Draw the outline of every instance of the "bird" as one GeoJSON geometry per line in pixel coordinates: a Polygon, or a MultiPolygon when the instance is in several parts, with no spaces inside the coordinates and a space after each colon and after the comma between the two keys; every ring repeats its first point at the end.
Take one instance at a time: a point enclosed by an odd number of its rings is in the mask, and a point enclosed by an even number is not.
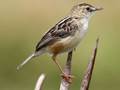
{"type": "Polygon", "coordinates": [[[59,54],[66,52],[70,52],[74,50],[79,44],[88,31],[88,26],[91,16],[97,11],[103,10],[102,9],[100,6],[99,8],[94,6],[90,4],[85,3],[81,3],[72,7],[72,8],[68,14],[61,20],[45,33],[41,39],[36,46],[35,51],[24,61],[19,65],[17,67],[18,70],[23,67],[26,63],[32,59],[41,55],[47,53],[51,54],[51,57],[52,59],[58,67],[61,72],[66,78],[71,77],[71,76],[65,74],[61,67],[56,58],[59,54]]]}

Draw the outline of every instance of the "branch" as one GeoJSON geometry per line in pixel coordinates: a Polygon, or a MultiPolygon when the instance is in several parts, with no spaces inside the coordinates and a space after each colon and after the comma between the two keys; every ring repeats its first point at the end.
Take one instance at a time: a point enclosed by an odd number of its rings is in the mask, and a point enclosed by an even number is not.
{"type": "Polygon", "coordinates": [[[89,62],[86,72],[82,81],[82,82],[80,90],[89,90],[89,87],[91,79],[94,66],[97,53],[98,46],[99,40],[99,38],[97,38],[96,43],[96,45],[93,51],[93,53],[89,62]]]}
{"type": "Polygon", "coordinates": [[[43,74],[41,74],[38,79],[34,90],[42,90],[43,82],[45,78],[45,75],[43,74]]]}
{"type": "MultiPolygon", "coordinates": [[[[71,75],[71,67],[72,55],[73,51],[72,51],[68,53],[68,55],[65,67],[64,71],[66,75],[71,75]]],[[[69,81],[68,83],[64,78],[62,78],[60,88],[60,90],[68,90],[70,85],[69,81]]],[[[70,81],[71,81],[71,80],[70,79],[70,81]]]]}

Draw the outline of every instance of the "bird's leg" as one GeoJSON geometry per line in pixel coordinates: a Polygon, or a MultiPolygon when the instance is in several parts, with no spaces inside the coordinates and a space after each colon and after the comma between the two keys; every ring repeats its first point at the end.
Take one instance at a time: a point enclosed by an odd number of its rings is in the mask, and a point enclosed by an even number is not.
{"type": "Polygon", "coordinates": [[[57,61],[56,59],[56,55],[55,54],[52,58],[55,63],[58,67],[60,71],[64,74],[65,74],[60,65],[57,61]]]}
{"type": "Polygon", "coordinates": [[[55,63],[58,67],[59,69],[62,73],[61,75],[63,79],[64,78],[67,82],[71,83],[71,78],[73,78],[73,76],[69,75],[68,75],[65,73],[64,72],[61,67],[59,63],[58,63],[56,59],[56,55],[52,55],[54,56],[52,58],[55,63]]]}

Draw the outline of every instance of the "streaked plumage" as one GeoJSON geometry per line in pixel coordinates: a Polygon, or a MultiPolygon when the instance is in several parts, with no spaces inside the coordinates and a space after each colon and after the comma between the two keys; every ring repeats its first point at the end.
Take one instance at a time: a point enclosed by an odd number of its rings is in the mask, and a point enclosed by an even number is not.
{"type": "Polygon", "coordinates": [[[94,11],[100,10],[100,7],[99,9],[94,7],[95,6],[93,6],[89,4],[84,3],[77,5],[73,7],[70,13],[65,18],[60,21],[46,33],[45,34],[39,42],[36,47],[35,52],[26,59],[23,63],[18,66],[18,69],[28,62],[28,61],[34,57],[38,56],[44,53],[48,53],[52,54],[52,57],[55,62],[58,66],[59,68],[62,72],[64,75],[64,73],[61,68],[59,64],[57,63],[56,58],[57,55],[64,52],[68,52],[74,49],[79,44],[81,40],[85,35],[87,31],[89,19],[90,19],[91,15],[94,11]]]}

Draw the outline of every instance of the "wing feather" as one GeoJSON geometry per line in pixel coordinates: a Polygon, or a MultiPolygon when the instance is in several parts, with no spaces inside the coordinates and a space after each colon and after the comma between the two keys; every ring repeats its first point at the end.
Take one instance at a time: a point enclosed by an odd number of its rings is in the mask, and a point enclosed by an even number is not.
{"type": "Polygon", "coordinates": [[[73,35],[74,35],[75,31],[78,30],[78,25],[74,22],[74,18],[70,17],[68,18],[66,18],[57,23],[57,24],[46,33],[37,45],[36,47],[36,51],[38,51],[43,48],[46,47],[46,46],[51,44],[60,39],[65,38],[68,36],[73,35]]]}

